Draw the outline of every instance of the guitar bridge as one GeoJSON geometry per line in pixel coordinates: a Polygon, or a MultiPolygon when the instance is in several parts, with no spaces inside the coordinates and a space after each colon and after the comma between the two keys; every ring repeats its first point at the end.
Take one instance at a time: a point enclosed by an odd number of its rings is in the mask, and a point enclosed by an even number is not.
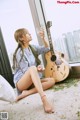
{"type": "Polygon", "coordinates": [[[60,65],[64,62],[61,60],[56,60],[55,63],[56,65],[60,65]]]}

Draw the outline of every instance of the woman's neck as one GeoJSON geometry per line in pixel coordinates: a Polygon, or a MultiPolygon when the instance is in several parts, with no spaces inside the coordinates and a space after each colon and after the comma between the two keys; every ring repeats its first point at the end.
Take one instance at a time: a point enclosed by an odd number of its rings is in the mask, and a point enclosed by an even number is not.
{"type": "Polygon", "coordinates": [[[25,44],[24,43],[23,48],[28,48],[29,46],[29,44],[25,44]]]}

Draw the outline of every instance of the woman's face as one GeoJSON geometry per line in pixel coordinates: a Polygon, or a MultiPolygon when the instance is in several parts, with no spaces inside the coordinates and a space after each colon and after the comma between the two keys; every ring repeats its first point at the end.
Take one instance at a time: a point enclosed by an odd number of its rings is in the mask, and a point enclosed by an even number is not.
{"type": "Polygon", "coordinates": [[[29,43],[32,39],[31,35],[27,30],[27,33],[26,34],[22,36],[22,40],[24,44],[29,43]]]}

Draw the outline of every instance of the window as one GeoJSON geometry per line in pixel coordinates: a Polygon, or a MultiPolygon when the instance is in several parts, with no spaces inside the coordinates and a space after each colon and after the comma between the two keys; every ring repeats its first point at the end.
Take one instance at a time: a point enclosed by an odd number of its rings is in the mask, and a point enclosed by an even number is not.
{"type": "Polygon", "coordinates": [[[70,3],[64,4],[60,3],[56,0],[39,0],[43,2],[42,3],[45,15],[46,21],[52,21],[51,33],[53,45],[55,50],[57,50],[57,51],[65,53],[66,56],[68,61],[70,62],[68,63],[76,63],[80,62],[80,15],[79,17],[80,9],[80,4],[78,3],[70,3]]]}

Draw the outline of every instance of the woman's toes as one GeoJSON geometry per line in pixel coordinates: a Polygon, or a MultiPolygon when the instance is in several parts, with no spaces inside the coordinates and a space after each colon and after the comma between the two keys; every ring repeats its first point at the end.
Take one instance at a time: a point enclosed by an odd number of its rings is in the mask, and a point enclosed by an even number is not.
{"type": "Polygon", "coordinates": [[[16,102],[23,98],[24,98],[28,95],[27,91],[23,91],[18,97],[17,95],[16,102]]]}
{"type": "Polygon", "coordinates": [[[54,109],[53,111],[52,107],[44,107],[45,112],[48,113],[54,113],[54,109]]]}

